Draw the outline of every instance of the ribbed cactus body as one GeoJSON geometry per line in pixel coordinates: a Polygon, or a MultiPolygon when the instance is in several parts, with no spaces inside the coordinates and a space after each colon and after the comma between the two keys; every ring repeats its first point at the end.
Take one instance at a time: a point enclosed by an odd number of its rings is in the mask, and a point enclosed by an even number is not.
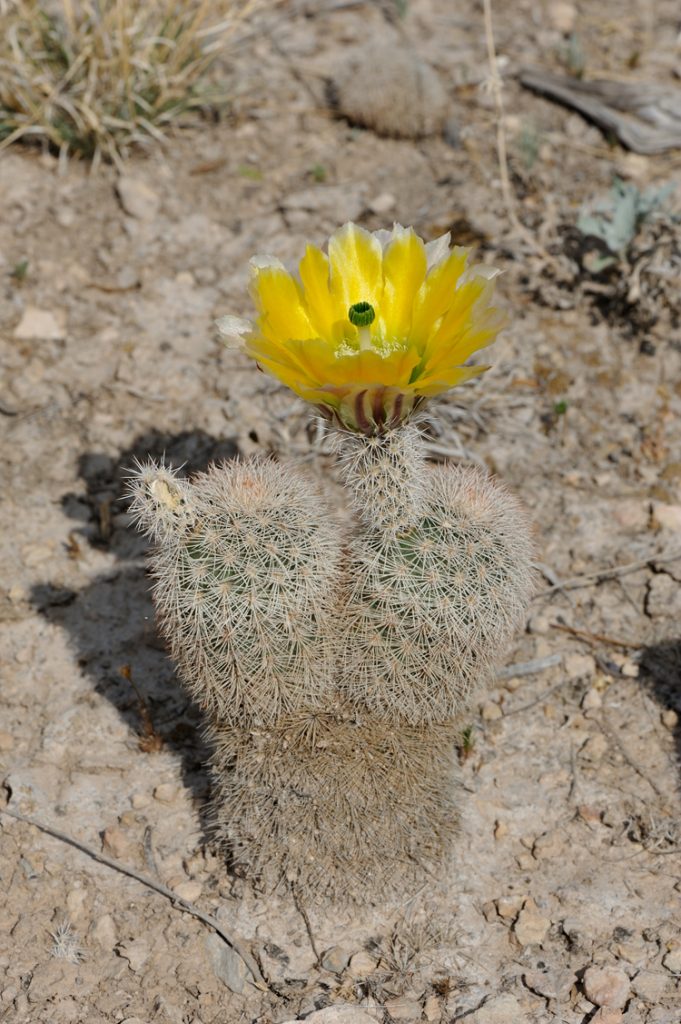
{"type": "Polygon", "coordinates": [[[270,889],[285,879],[303,886],[305,892],[362,900],[391,890],[404,892],[404,884],[426,870],[440,870],[458,827],[458,776],[455,751],[456,728],[450,723],[421,728],[377,722],[350,709],[332,708],[325,714],[301,712],[282,718],[276,727],[258,730],[211,729],[216,751],[213,761],[215,795],[214,812],[219,833],[227,840],[234,863],[270,889]]]}
{"type": "Polygon", "coordinates": [[[344,689],[351,698],[385,720],[401,719],[414,724],[447,720],[465,709],[488,677],[525,612],[532,588],[531,545],[527,518],[516,498],[475,470],[447,467],[423,470],[416,522],[402,532],[366,527],[358,531],[352,543],[349,573],[350,587],[344,611],[344,689]]]}
{"type": "Polygon", "coordinates": [[[158,542],[151,559],[155,598],[161,626],[186,685],[200,704],[226,724],[268,723],[301,706],[323,706],[334,686],[335,645],[331,644],[332,618],[337,600],[340,551],[338,532],[328,511],[306,479],[272,462],[264,461],[216,466],[188,484],[163,467],[145,466],[134,484],[132,511],[158,542]]]}

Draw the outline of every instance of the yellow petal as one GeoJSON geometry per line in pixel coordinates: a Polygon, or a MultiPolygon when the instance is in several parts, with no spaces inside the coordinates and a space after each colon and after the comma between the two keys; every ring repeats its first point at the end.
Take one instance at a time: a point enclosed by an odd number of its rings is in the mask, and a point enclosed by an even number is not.
{"type": "Polygon", "coordinates": [[[316,336],[304,309],[297,283],[285,270],[271,266],[255,269],[252,285],[253,296],[260,313],[259,326],[263,334],[273,340],[289,338],[308,338],[316,336]]]}
{"type": "Polygon", "coordinates": [[[428,342],[427,349],[428,353],[438,352],[442,346],[447,346],[456,335],[467,328],[473,314],[473,308],[484,294],[488,294],[491,283],[481,278],[475,278],[459,287],[454,294],[451,305],[442,319],[439,326],[428,342]]]}
{"type": "Polygon", "coordinates": [[[430,330],[447,311],[455,300],[457,284],[465,268],[470,250],[457,246],[447,258],[431,269],[422,285],[416,298],[412,324],[412,333],[416,339],[428,334],[430,330]]]}
{"type": "Polygon", "coordinates": [[[433,375],[428,374],[414,383],[414,389],[418,395],[432,396],[442,393],[466,381],[482,374],[490,367],[487,366],[470,366],[466,367],[453,367],[446,371],[433,375]]]}
{"type": "Polygon", "coordinates": [[[334,335],[334,323],[347,317],[347,311],[335,296],[330,293],[330,270],[329,261],[322,251],[309,244],[299,266],[299,270],[304,293],[304,299],[310,321],[319,336],[331,339],[334,335]]]}
{"type": "Polygon", "coordinates": [[[384,290],[383,301],[378,311],[379,319],[383,325],[386,337],[390,339],[403,340],[409,336],[412,323],[412,314],[415,297],[425,279],[427,267],[427,260],[424,243],[411,228],[401,231],[387,246],[383,259],[384,290]]]}
{"type": "Polygon", "coordinates": [[[330,291],[342,305],[346,313],[350,306],[359,302],[369,302],[378,312],[381,302],[383,289],[382,274],[382,252],[380,242],[365,230],[349,222],[330,237],[328,247],[330,270],[330,291]]]}

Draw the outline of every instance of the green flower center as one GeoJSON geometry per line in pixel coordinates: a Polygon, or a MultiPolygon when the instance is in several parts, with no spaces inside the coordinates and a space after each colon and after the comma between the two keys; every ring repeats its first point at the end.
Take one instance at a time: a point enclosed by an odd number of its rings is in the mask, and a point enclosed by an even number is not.
{"type": "Polygon", "coordinates": [[[365,327],[370,325],[374,320],[376,315],[373,306],[367,302],[360,302],[351,305],[348,311],[348,317],[351,323],[358,327],[365,327]]]}

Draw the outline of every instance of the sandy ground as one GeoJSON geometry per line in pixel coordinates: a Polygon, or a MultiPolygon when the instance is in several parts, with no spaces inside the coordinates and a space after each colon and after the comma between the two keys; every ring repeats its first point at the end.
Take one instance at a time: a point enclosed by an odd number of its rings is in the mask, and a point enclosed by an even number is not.
{"type": "Polygon", "coordinates": [[[0,337],[2,356],[2,696],[0,758],[3,803],[159,880],[245,940],[261,962],[270,989],[258,990],[211,930],[158,893],[22,822],[0,816],[0,1019],[15,1022],[282,1022],[340,1002],[362,1008],[376,1021],[427,1021],[677,1024],[681,1021],[681,891],[678,715],[681,711],[681,332],[665,295],[651,297],[648,314],[589,290],[567,249],[581,202],[608,188],[615,173],[643,187],[678,175],[679,153],[653,158],[628,155],[576,116],[519,88],[512,74],[523,62],[564,69],[570,15],[588,72],[670,81],[679,64],[675,4],[602,3],[517,5],[497,18],[497,44],[505,74],[506,126],[513,187],[531,238],[511,236],[499,184],[492,96],[485,87],[483,12],[439,0],[415,0],[399,29],[443,78],[456,132],[417,143],[379,138],[331,116],[324,96],[329,67],[372,33],[397,33],[380,4],[325,12],[319,4],[265,20],[235,60],[235,110],[227,120],[181,132],[167,148],[127,164],[127,201],[111,166],[95,174],[36,150],[14,149],[0,159],[2,207],[0,337]],[[485,464],[522,496],[536,519],[542,577],[526,628],[507,658],[511,667],[540,659],[540,671],[508,668],[472,718],[473,747],[464,761],[463,832],[453,872],[394,906],[296,906],[286,894],[264,897],[228,872],[206,836],[203,808],[210,793],[198,710],[184,695],[155,631],[142,540],[131,528],[121,496],[132,458],[163,453],[190,472],[221,458],[261,451],[304,461],[323,481],[329,477],[328,445],[299,403],[216,342],[214,317],[248,312],[247,259],[265,250],[289,262],[348,218],[375,229],[397,219],[430,238],[448,229],[506,271],[499,285],[512,322],[493,350],[493,370],[432,408],[431,457],[485,464]],[[11,272],[28,259],[24,278],[11,272]]]}

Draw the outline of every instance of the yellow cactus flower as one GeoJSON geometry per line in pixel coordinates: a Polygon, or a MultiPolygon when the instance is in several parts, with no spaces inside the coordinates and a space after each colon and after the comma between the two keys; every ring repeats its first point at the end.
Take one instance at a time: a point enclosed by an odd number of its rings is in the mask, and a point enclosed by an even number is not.
{"type": "Polygon", "coordinates": [[[327,255],[309,244],[294,278],[276,258],[254,257],[252,291],[258,314],[254,323],[234,317],[224,317],[217,323],[223,338],[235,340],[256,362],[306,400],[348,429],[370,434],[397,426],[426,398],[445,391],[483,372],[488,367],[464,365],[471,354],[493,342],[505,317],[491,303],[496,269],[469,263],[470,249],[449,245],[449,234],[426,245],[412,230],[396,224],[392,231],[369,232],[349,222],[330,236],[327,255]]]}

